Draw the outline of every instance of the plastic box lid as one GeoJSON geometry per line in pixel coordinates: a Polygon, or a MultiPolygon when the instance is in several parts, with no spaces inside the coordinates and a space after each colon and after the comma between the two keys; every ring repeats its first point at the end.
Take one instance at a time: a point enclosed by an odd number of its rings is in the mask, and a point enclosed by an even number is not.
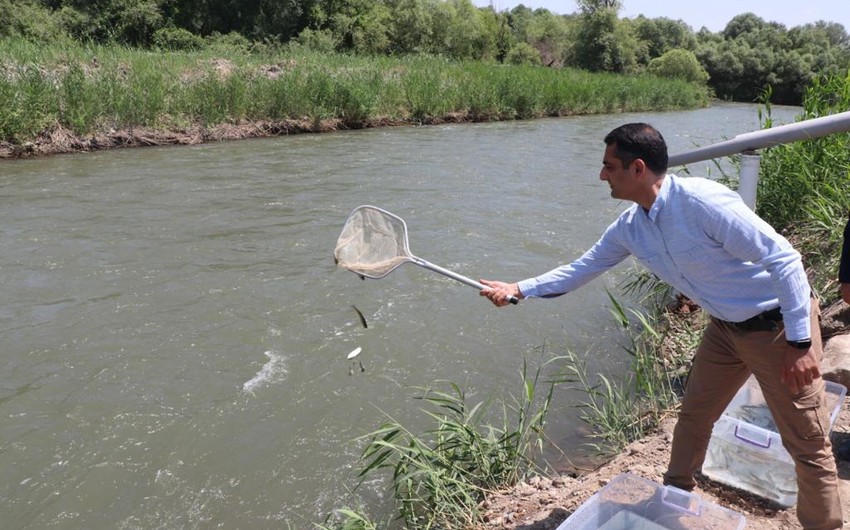
{"type": "Polygon", "coordinates": [[[624,473],[616,477],[583,504],[559,526],[557,530],[669,530],[742,530],[746,522],[744,516],[731,510],[703,500],[696,495],[671,486],[665,486],[629,473],[624,473]]]}

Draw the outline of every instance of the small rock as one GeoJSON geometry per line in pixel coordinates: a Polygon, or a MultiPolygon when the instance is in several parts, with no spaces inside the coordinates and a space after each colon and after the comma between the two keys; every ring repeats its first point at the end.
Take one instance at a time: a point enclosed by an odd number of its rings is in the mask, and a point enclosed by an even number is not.
{"type": "Polygon", "coordinates": [[[534,487],[526,483],[521,483],[517,485],[516,490],[517,493],[522,496],[528,496],[532,495],[537,491],[534,487]]]}
{"type": "Polygon", "coordinates": [[[824,347],[824,352],[822,364],[822,371],[824,379],[841,384],[845,386],[850,386],[850,335],[837,335],[828,339],[824,347]]]}

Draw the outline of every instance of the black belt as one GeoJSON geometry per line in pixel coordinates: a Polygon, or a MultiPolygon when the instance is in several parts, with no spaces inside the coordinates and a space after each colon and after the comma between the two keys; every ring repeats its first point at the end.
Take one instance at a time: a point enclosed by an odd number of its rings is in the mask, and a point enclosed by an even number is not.
{"type": "Polygon", "coordinates": [[[745,331],[775,331],[779,329],[778,323],[783,320],[780,308],[779,307],[764,312],[742,322],[728,322],[733,326],[745,331]]]}

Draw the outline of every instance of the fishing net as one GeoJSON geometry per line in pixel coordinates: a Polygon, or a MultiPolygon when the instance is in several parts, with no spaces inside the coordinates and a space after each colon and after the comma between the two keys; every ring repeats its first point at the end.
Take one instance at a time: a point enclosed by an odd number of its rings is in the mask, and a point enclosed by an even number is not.
{"type": "MultiPolygon", "coordinates": [[[[361,276],[376,279],[382,278],[404,263],[409,262],[478,289],[485,289],[484,285],[467,277],[439,266],[412,254],[409,248],[406,223],[401,218],[380,208],[364,205],[354,209],[349,216],[337,241],[334,254],[337,265],[361,276]]],[[[510,297],[509,301],[515,305],[518,301],[517,297],[510,297]]]]}
{"type": "Polygon", "coordinates": [[[384,277],[402,264],[410,260],[411,254],[409,249],[406,224],[402,219],[387,211],[371,206],[362,206],[355,209],[349,216],[337,241],[334,254],[338,266],[366,277],[378,279],[384,277]]]}

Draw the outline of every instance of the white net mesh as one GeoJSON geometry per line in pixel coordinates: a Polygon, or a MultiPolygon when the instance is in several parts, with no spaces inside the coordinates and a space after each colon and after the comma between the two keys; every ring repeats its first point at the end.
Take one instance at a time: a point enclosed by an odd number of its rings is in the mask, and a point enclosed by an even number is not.
{"type": "Polygon", "coordinates": [[[388,212],[372,206],[360,206],[350,214],[337,241],[334,254],[338,266],[369,278],[381,278],[408,260],[411,255],[408,246],[406,225],[402,219],[388,212]]]}

